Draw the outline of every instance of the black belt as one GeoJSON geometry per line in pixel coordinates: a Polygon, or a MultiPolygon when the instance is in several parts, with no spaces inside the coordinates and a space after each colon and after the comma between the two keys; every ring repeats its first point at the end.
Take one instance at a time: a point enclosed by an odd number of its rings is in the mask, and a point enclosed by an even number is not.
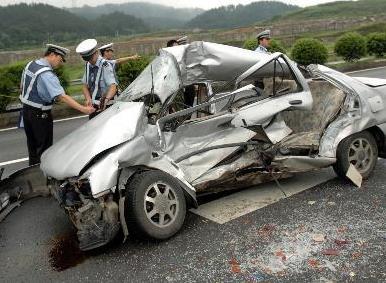
{"type": "Polygon", "coordinates": [[[33,111],[40,113],[50,113],[51,111],[51,109],[46,110],[42,110],[42,109],[31,106],[27,104],[23,104],[23,109],[25,109],[33,111]]]}

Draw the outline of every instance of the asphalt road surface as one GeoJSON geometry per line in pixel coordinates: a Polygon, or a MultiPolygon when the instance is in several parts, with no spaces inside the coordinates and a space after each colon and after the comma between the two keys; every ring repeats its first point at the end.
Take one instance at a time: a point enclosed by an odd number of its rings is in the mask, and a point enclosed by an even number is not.
{"type": "MultiPolygon", "coordinates": [[[[380,159],[373,175],[358,188],[347,182],[334,177],[330,170],[299,176],[293,180],[283,181],[282,186],[290,197],[286,198],[277,191],[267,190],[268,184],[222,197],[216,196],[211,199],[202,199],[200,209],[187,215],[183,229],[174,238],[161,242],[151,242],[130,238],[123,244],[118,241],[109,246],[94,252],[82,253],[77,250],[73,240],[74,232],[68,218],[53,199],[39,198],[28,201],[6,218],[0,225],[0,282],[45,282],[49,281],[70,282],[86,281],[99,282],[146,282],[150,281],[169,282],[324,282],[338,281],[353,282],[386,282],[385,250],[386,228],[385,160],[380,159]],[[250,201],[261,193],[270,200],[269,205],[250,201]],[[228,210],[236,209],[237,217],[228,217],[227,209],[220,206],[224,203],[228,204],[228,210]]],[[[24,133],[18,130],[0,131],[0,163],[26,158],[24,133]]],[[[55,123],[55,141],[83,123],[85,118],[55,123]]],[[[386,78],[386,68],[351,74],[355,76],[375,76],[386,78]]],[[[7,172],[23,167],[26,162],[16,162],[6,166],[7,172]]]]}

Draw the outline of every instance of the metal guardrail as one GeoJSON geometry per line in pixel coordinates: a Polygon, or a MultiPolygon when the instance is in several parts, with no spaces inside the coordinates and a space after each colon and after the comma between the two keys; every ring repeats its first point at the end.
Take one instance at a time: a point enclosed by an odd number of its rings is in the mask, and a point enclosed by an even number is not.
{"type": "MultiPolygon", "coordinates": [[[[5,112],[2,113],[10,113],[20,111],[22,107],[22,103],[21,103],[18,101],[17,103],[13,103],[8,105],[6,108],[5,112]]],[[[80,85],[82,84],[82,80],[81,79],[77,79],[75,80],[71,80],[69,83],[70,86],[76,85],[80,85]]],[[[73,95],[75,96],[71,96],[75,99],[81,98],[84,96],[80,95],[73,95]]],[[[19,92],[19,89],[14,89],[14,92],[19,92]]],[[[16,97],[11,97],[14,98],[15,100],[19,100],[18,99],[17,95],[16,97]]]]}

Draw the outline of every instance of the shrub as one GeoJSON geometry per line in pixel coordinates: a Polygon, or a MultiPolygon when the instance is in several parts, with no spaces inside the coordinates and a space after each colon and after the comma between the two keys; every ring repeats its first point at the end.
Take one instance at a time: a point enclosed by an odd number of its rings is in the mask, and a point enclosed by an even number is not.
{"type": "Polygon", "coordinates": [[[353,32],[355,33],[348,33],[344,35],[338,39],[335,45],[335,53],[339,56],[343,57],[344,61],[350,62],[358,60],[364,56],[366,55],[366,42],[365,38],[361,35],[357,33],[353,32]]]}
{"type": "Polygon", "coordinates": [[[244,49],[253,50],[255,50],[257,48],[258,44],[257,39],[248,39],[244,42],[243,47],[244,49]]]}
{"type": "MultiPolygon", "coordinates": [[[[7,105],[13,101],[16,101],[19,95],[20,91],[20,85],[22,73],[26,65],[26,62],[20,62],[8,65],[7,65],[0,68],[0,112],[5,112],[7,105]]],[[[64,66],[63,66],[53,71],[57,74],[62,85],[65,90],[69,85],[69,78],[64,66]]]]}
{"type": "Polygon", "coordinates": [[[151,57],[142,57],[139,59],[130,61],[125,64],[119,65],[117,72],[118,79],[120,88],[123,90],[124,89],[143,71],[146,66],[150,63],[151,57]]]}
{"type": "Polygon", "coordinates": [[[56,69],[54,69],[54,73],[58,76],[60,82],[66,93],[69,86],[70,82],[69,75],[67,71],[66,66],[65,68],[63,64],[62,66],[56,69]]]}
{"type": "Polygon", "coordinates": [[[271,39],[270,46],[268,49],[268,51],[272,53],[276,52],[280,52],[284,54],[286,54],[286,51],[284,47],[282,46],[280,41],[273,39],[271,39]]]}
{"type": "Polygon", "coordinates": [[[370,55],[374,55],[377,57],[383,57],[384,53],[386,53],[386,33],[372,33],[368,35],[367,40],[367,48],[368,52],[370,55]]]}
{"type": "MultiPolygon", "coordinates": [[[[274,39],[271,39],[270,46],[268,49],[268,51],[272,53],[276,52],[280,52],[286,54],[286,51],[279,41],[274,39]]],[[[257,39],[247,39],[244,43],[243,47],[244,49],[253,50],[257,50],[255,49],[259,46],[258,45],[257,39]]]]}
{"type": "Polygon", "coordinates": [[[0,112],[4,112],[9,103],[16,100],[19,94],[19,89],[21,76],[25,63],[17,63],[0,68],[0,112]]]}
{"type": "Polygon", "coordinates": [[[317,64],[323,64],[327,61],[328,55],[328,49],[324,46],[322,42],[316,39],[308,38],[304,38],[296,41],[292,49],[291,55],[294,60],[298,63],[302,65],[317,64]]]}

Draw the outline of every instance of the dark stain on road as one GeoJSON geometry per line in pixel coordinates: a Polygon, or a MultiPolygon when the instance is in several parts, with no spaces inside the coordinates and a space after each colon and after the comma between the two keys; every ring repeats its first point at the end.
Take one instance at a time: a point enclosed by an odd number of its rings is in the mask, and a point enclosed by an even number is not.
{"type": "Polygon", "coordinates": [[[75,266],[83,262],[87,259],[87,255],[79,249],[79,245],[77,239],[76,233],[70,233],[63,235],[57,237],[52,240],[52,246],[49,252],[49,261],[51,265],[54,270],[59,272],[75,266]]]}

